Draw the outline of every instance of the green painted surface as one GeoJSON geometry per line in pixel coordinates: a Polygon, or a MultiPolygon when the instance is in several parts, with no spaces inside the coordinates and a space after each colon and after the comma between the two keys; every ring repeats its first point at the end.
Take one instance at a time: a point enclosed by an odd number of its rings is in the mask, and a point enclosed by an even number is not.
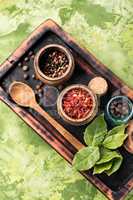
{"type": "MultiPolygon", "coordinates": [[[[67,31],[83,46],[87,48],[93,53],[105,64],[128,84],[133,87],[133,29],[133,0],[62,0],[8,0],[0,0],[0,62],[2,62],[27,36],[34,28],[46,19],[51,18],[58,22],[67,31]]],[[[0,189],[0,200],[105,200],[106,198],[99,192],[80,175],[76,172],[53,150],[45,143],[13,113],[2,103],[0,103],[0,189]]],[[[133,200],[133,193],[131,192],[126,199],[133,200]]]]}

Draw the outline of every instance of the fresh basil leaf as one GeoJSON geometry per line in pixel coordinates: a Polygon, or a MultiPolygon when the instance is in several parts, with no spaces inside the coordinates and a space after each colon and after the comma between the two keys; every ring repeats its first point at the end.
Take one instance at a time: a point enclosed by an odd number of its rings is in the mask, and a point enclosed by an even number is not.
{"type": "Polygon", "coordinates": [[[97,162],[96,164],[101,164],[106,163],[110,161],[119,155],[118,154],[116,151],[112,151],[106,148],[102,147],[100,150],[100,158],[97,162]]]}
{"type": "Polygon", "coordinates": [[[93,174],[100,174],[105,171],[110,169],[112,166],[112,161],[109,161],[109,162],[98,165],[95,165],[94,167],[93,174]]]}
{"type": "Polygon", "coordinates": [[[77,152],[75,156],[74,155],[73,163],[72,163],[74,168],[81,171],[83,170],[87,170],[92,168],[96,163],[99,160],[100,156],[99,148],[98,147],[94,147],[91,146],[87,147],[86,147],[77,152]]]}
{"type": "Polygon", "coordinates": [[[124,135],[125,131],[125,128],[128,126],[126,124],[122,124],[122,125],[114,127],[114,128],[109,131],[108,130],[108,135],[114,135],[118,133],[118,132],[122,132],[124,135]]]}
{"type": "Polygon", "coordinates": [[[84,136],[84,140],[87,145],[97,146],[101,144],[102,143],[104,139],[106,134],[107,134],[107,127],[106,123],[104,119],[104,115],[103,114],[99,116],[90,124],[89,124],[85,130],[84,136]]]}
{"type": "Polygon", "coordinates": [[[92,146],[97,146],[101,145],[107,133],[107,131],[103,132],[99,132],[98,134],[98,132],[95,134],[94,135],[92,143],[92,146]]]}
{"type": "Polygon", "coordinates": [[[108,136],[107,134],[103,142],[103,146],[109,149],[116,149],[121,146],[122,146],[122,145],[124,141],[127,137],[127,134],[123,133],[125,132],[126,125],[120,125],[122,126],[118,126],[114,128],[110,131],[108,132],[108,136]]]}
{"type": "Polygon", "coordinates": [[[94,172],[92,173],[97,174],[104,172],[109,175],[110,175],[119,169],[120,166],[122,162],[122,157],[118,152],[109,150],[110,149],[102,148],[100,149],[101,155],[100,160],[97,161],[95,166],[94,168],[94,172]]]}
{"type": "Polygon", "coordinates": [[[105,171],[105,172],[109,177],[111,175],[119,169],[122,163],[123,159],[123,158],[119,153],[116,158],[113,159],[112,166],[110,169],[105,171]]]}

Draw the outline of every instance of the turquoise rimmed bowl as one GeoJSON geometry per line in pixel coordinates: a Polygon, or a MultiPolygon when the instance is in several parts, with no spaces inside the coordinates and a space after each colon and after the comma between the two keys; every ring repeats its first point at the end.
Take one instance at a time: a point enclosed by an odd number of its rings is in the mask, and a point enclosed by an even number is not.
{"type": "Polygon", "coordinates": [[[116,125],[126,124],[133,116],[133,104],[129,98],[125,96],[119,96],[121,95],[113,97],[112,97],[108,103],[107,104],[105,112],[105,116],[108,122],[112,124],[111,125],[115,126],[116,125]],[[111,107],[110,109],[112,102],[119,100],[118,101],[120,100],[124,102],[125,103],[127,103],[128,107],[128,112],[126,116],[124,117],[117,117],[111,113],[111,107]]]}

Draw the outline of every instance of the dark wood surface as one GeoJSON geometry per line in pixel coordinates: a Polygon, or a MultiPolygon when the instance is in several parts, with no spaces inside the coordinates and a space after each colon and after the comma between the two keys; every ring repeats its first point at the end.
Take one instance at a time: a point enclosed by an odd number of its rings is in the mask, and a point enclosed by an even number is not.
{"type": "MultiPolygon", "coordinates": [[[[28,84],[35,90],[36,85],[41,82],[38,80],[32,79],[31,76],[34,72],[33,61],[34,63],[34,58],[30,58],[28,62],[23,61],[28,55],[29,51],[33,51],[34,55],[45,45],[49,44],[54,43],[60,44],[67,47],[72,53],[74,57],[76,67],[73,75],[71,79],[64,85],[60,86],[59,91],[60,91],[66,86],[75,83],[80,83],[87,84],[92,77],[99,75],[103,77],[108,81],[109,87],[108,93],[103,97],[101,98],[101,102],[98,114],[104,110],[106,104],[112,95],[116,93],[121,94],[128,96],[133,101],[133,90],[126,85],[115,75],[94,57],[91,53],[84,49],[78,46],[76,42],[54,22],[52,20],[48,20],[42,24],[22,43],[20,47],[16,49],[10,57],[1,65],[0,70],[0,99],[4,102],[20,117],[32,128],[36,131],[39,136],[41,137],[48,143],[62,156],[71,164],[73,157],[77,150],[78,149],[68,141],[54,128],[54,124],[50,125],[40,114],[36,112],[31,109],[25,108],[21,108],[14,103],[13,102],[8,94],[8,89],[10,84],[14,81],[20,81],[24,82],[28,84]],[[18,66],[20,62],[24,65],[29,65],[29,76],[30,78],[25,81],[23,75],[22,67],[18,66]]],[[[127,152],[124,148],[121,148],[120,151],[124,157],[124,161],[119,171],[113,175],[109,177],[103,174],[96,176],[92,175],[91,171],[82,172],[82,174],[111,200],[122,200],[126,195],[133,187],[133,156],[127,152]]],[[[56,106],[45,108],[43,101],[38,95],[37,100],[41,105],[44,109],[64,127],[76,138],[84,145],[83,138],[83,131],[86,126],[82,126],[77,128],[64,122],[59,116],[57,112],[56,106]]]]}

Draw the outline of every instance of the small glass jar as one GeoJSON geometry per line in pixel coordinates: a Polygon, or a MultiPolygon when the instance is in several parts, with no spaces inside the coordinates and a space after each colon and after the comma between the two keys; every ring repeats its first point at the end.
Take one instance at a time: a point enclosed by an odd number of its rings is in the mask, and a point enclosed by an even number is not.
{"type": "Polygon", "coordinates": [[[105,117],[108,122],[109,124],[110,122],[110,125],[114,126],[118,125],[125,124],[133,117],[133,105],[129,98],[125,96],[114,96],[116,97],[112,97],[108,103],[106,107],[105,113],[105,117]],[[126,112],[123,110],[126,109],[126,112]]]}

